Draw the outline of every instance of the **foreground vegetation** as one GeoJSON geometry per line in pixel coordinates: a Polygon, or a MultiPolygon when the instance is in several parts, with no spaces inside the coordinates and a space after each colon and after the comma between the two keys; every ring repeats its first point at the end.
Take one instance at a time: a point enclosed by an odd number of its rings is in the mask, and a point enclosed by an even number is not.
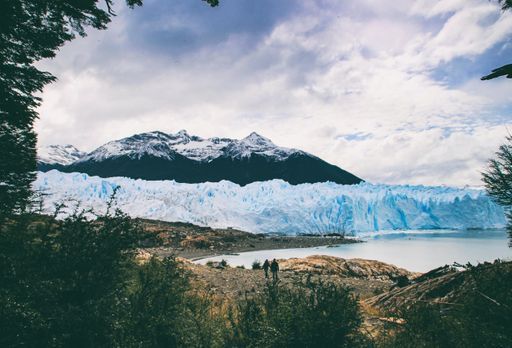
{"type": "Polygon", "coordinates": [[[466,271],[456,274],[451,282],[440,283],[437,287],[433,287],[431,293],[422,293],[407,304],[396,308],[387,308],[395,319],[387,328],[387,338],[380,341],[384,347],[512,347],[512,285],[512,263],[497,260],[493,263],[481,264],[477,266],[465,265],[466,271]],[[441,296],[450,291],[450,295],[438,301],[424,300],[430,296],[441,296]],[[400,325],[393,324],[401,321],[400,325]]]}
{"type": "Polygon", "coordinates": [[[467,268],[473,280],[455,304],[416,302],[400,308],[388,308],[386,315],[395,317],[380,335],[368,335],[363,324],[363,314],[357,298],[349,289],[340,284],[309,280],[288,286],[268,283],[263,291],[244,295],[224,301],[212,298],[206,290],[191,286],[191,273],[172,257],[136,261],[135,253],[143,238],[140,226],[119,211],[99,217],[95,222],[89,222],[81,212],[62,220],[51,218],[34,221],[30,216],[18,216],[2,224],[0,234],[0,346],[5,347],[251,347],[358,347],[380,346],[401,347],[431,347],[454,346],[504,347],[512,345],[512,335],[509,329],[512,325],[512,271],[508,263],[467,268]]]}
{"type": "Polygon", "coordinates": [[[81,212],[60,221],[52,218],[35,221],[30,217],[17,217],[0,226],[0,347],[26,346],[63,347],[188,347],[297,345],[310,346],[316,339],[324,339],[326,346],[339,341],[335,346],[343,346],[355,340],[360,319],[357,302],[345,288],[309,284],[309,288],[281,289],[276,286],[269,286],[266,294],[260,297],[245,298],[236,303],[230,303],[225,306],[211,300],[208,295],[190,286],[190,276],[173,257],[158,259],[154,257],[143,263],[136,263],[135,252],[143,236],[139,226],[119,211],[90,223],[81,212]]]}

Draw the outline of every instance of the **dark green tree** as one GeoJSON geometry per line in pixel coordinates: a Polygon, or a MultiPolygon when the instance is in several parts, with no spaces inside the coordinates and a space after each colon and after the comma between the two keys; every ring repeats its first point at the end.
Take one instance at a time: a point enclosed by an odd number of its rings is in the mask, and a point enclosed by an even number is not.
{"type": "MultiPolygon", "coordinates": [[[[35,179],[36,159],[36,136],[32,126],[37,116],[36,109],[42,99],[35,94],[42,91],[45,85],[54,81],[56,77],[35,67],[34,63],[45,58],[53,58],[60,47],[77,36],[86,36],[86,28],[105,29],[115,14],[112,9],[113,0],[1,0],[0,4],[0,152],[0,221],[11,214],[22,211],[29,203],[31,194],[30,183],[35,179]]],[[[131,8],[142,5],[143,0],[125,0],[127,5],[131,8]]],[[[211,6],[218,6],[218,0],[204,0],[211,6]]]]}
{"type": "MultiPolygon", "coordinates": [[[[508,64],[495,69],[488,75],[482,77],[481,80],[488,80],[503,76],[505,76],[508,78],[512,78],[512,64],[508,64]]],[[[503,11],[507,10],[512,9],[512,0],[498,0],[499,4],[500,4],[503,11]]]]}
{"type": "MultiPolygon", "coordinates": [[[[111,10],[112,0],[106,0],[105,5],[106,9],[100,9],[98,1],[90,0],[86,1],[40,0],[36,1],[24,0],[7,0],[0,2],[0,146],[2,157],[0,167],[0,219],[14,212],[22,211],[26,206],[31,195],[30,184],[35,177],[36,161],[36,136],[32,126],[37,116],[36,109],[42,99],[34,94],[42,91],[44,86],[56,79],[53,75],[35,68],[34,63],[41,59],[54,57],[57,51],[64,43],[73,39],[76,35],[85,36],[85,28],[89,26],[99,29],[105,29],[113,14],[111,10]]],[[[141,0],[126,0],[129,6],[141,5],[141,0]]]]}
{"type": "Polygon", "coordinates": [[[508,222],[507,228],[509,236],[509,246],[512,246],[512,162],[512,136],[507,136],[507,143],[503,144],[496,153],[496,158],[490,160],[487,171],[482,174],[486,189],[488,193],[496,202],[504,207],[506,211],[508,222]]]}
{"type": "Polygon", "coordinates": [[[501,5],[503,10],[506,10],[512,8],[512,0],[499,0],[500,5],[501,5]]]}

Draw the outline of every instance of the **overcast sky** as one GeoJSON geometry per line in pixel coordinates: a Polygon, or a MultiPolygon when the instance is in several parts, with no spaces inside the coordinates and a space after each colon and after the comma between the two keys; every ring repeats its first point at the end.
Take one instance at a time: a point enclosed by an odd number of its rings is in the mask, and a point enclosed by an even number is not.
{"type": "Polygon", "coordinates": [[[173,133],[183,129],[194,135],[242,138],[255,131],[271,139],[280,146],[299,148],[312,153],[371,182],[438,185],[480,185],[480,173],[512,126],[512,81],[504,78],[488,81],[478,79],[493,68],[512,62],[512,13],[502,13],[493,0],[393,0],[304,1],[294,0],[221,0],[221,6],[212,9],[199,0],[145,0],[143,7],[129,10],[118,0],[116,17],[107,31],[89,31],[88,38],[79,38],[63,47],[55,59],[41,62],[39,66],[55,74],[60,80],[45,89],[37,128],[40,146],[70,143],[87,152],[108,141],[146,131],[159,130],[173,133]]]}

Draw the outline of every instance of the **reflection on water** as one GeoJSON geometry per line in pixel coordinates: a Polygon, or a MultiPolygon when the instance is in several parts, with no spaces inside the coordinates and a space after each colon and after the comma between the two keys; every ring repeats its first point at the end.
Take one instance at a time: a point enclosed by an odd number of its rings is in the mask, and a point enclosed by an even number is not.
{"type": "Polygon", "coordinates": [[[485,230],[455,231],[438,230],[434,231],[406,231],[383,233],[363,238],[366,243],[347,244],[334,247],[321,247],[297,249],[290,249],[268,250],[242,253],[238,255],[226,255],[201,260],[197,262],[203,264],[210,260],[217,260],[226,259],[231,266],[243,265],[248,268],[254,260],[260,260],[276,258],[304,257],[312,255],[327,255],[345,258],[360,258],[377,260],[392,264],[413,271],[424,272],[437,267],[455,262],[463,264],[469,262],[474,263],[493,260],[498,258],[505,259],[512,259],[512,249],[508,248],[507,233],[503,230],[485,230]]]}

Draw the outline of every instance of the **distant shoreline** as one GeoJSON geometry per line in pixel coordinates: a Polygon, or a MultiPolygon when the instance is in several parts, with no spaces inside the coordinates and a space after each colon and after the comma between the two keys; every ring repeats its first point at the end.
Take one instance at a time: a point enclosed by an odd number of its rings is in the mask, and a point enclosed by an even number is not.
{"type": "Polygon", "coordinates": [[[192,261],[197,261],[203,259],[222,255],[237,254],[245,252],[268,250],[284,249],[307,248],[325,246],[334,246],[344,244],[348,244],[361,243],[361,240],[339,236],[317,236],[261,236],[251,239],[249,244],[245,238],[239,238],[239,240],[234,240],[229,247],[212,249],[190,248],[177,249],[161,247],[147,249],[152,253],[162,256],[174,255],[188,259],[192,261]]]}

